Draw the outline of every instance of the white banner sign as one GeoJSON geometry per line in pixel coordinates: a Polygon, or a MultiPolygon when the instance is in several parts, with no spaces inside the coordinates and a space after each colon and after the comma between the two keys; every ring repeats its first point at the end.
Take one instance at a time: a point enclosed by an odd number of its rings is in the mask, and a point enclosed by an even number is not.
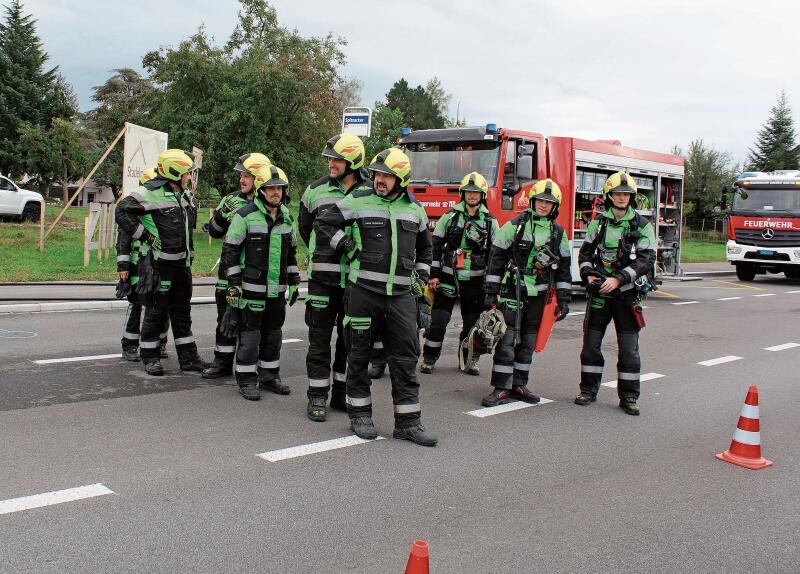
{"type": "Polygon", "coordinates": [[[369,137],[371,129],[371,108],[345,108],[343,113],[342,126],[342,131],[354,134],[358,136],[369,137]]]}
{"type": "Polygon", "coordinates": [[[137,189],[139,185],[139,178],[144,170],[150,167],[155,167],[158,155],[167,148],[168,134],[126,122],[125,127],[123,167],[123,180],[122,191],[124,196],[137,189]]]}

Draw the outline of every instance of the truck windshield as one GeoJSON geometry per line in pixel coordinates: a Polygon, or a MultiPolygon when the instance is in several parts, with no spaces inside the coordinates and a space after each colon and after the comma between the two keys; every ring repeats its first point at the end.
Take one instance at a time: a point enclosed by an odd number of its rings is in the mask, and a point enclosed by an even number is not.
{"type": "Polygon", "coordinates": [[[501,143],[493,141],[478,141],[474,142],[426,142],[408,144],[405,150],[412,162],[412,182],[419,182],[431,184],[459,183],[465,174],[474,171],[478,171],[486,178],[490,186],[495,183],[497,174],[501,143]]]}
{"type": "Polygon", "coordinates": [[[733,211],[752,211],[768,213],[772,212],[800,214],[800,189],[793,187],[792,188],[776,189],[755,189],[751,188],[746,190],[747,195],[747,199],[744,199],[739,195],[735,193],[734,198],[733,211]]]}

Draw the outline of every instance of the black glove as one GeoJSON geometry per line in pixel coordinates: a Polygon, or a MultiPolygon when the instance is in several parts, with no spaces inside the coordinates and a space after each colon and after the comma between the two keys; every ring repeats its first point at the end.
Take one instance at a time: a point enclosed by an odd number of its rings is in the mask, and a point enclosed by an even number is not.
{"type": "Polygon", "coordinates": [[[290,307],[294,305],[298,299],[299,295],[299,285],[290,285],[288,288],[288,304],[290,307]]]}
{"type": "Polygon", "coordinates": [[[220,323],[220,334],[224,336],[224,337],[233,338],[237,336],[239,331],[240,315],[240,311],[238,308],[234,308],[228,305],[220,323]]]}
{"type": "Polygon", "coordinates": [[[556,308],[554,312],[556,317],[556,321],[560,321],[566,318],[569,312],[569,301],[559,299],[557,301],[556,308]]]}
{"type": "Polygon", "coordinates": [[[427,330],[430,326],[431,318],[431,308],[428,302],[421,298],[417,300],[417,321],[418,329],[423,329],[427,330]]]}
{"type": "Polygon", "coordinates": [[[483,306],[484,310],[489,310],[497,306],[497,294],[486,294],[483,306]]]}
{"type": "Polygon", "coordinates": [[[142,240],[156,250],[159,251],[161,250],[162,246],[160,238],[146,231],[146,235],[143,235],[142,240]]]}
{"type": "Polygon", "coordinates": [[[129,279],[120,279],[116,287],[115,298],[120,299],[126,298],[130,294],[131,290],[131,285],[129,279]]]}
{"type": "Polygon", "coordinates": [[[357,248],[355,240],[351,237],[346,237],[342,242],[343,253],[349,263],[357,259],[361,251],[357,248]]]}
{"type": "Polygon", "coordinates": [[[208,233],[209,231],[209,222],[205,223],[201,226],[201,231],[205,233],[208,233]]]}
{"type": "Polygon", "coordinates": [[[136,291],[138,295],[145,295],[156,294],[160,286],[160,276],[156,268],[153,253],[149,252],[139,261],[138,272],[139,280],[136,291]]]}

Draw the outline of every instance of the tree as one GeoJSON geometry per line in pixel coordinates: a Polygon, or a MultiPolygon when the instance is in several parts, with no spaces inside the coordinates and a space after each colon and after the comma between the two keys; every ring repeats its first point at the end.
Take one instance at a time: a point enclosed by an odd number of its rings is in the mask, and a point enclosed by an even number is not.
{"type": "MultiPolygon", "coordinates": [[[[712,146],[706,145],[702,139],[691,141],[688,147],[688,152],[685,156],[685,178],[684,201],[686,214],[699,218],[715,217],[715,207],[719,206],[721,195],[724,188],[732,184],[736,176],[736,168],[729,153],[717,150],[712,146]]],[[[680,148],[673,148],[673,152],[682,155],[680,148]]]]}
{"type": "Polygon", "coordinates": [[[798,155],[796,150],[795,135],[791,110],[785,92],[781,90],[776,105],[771,108],[770,116],[759,132],[755,144],[755,149],[750,148],[750,154],[748,159],[749,169],[756,171],[769,171],[791,169],[798,169],[798,155]]]}
{"type": "Polygon", "coordinates": [[[366,151],[366,161],[369,162],[376,154],[385,149],[394,145],[401,136],[401,130],[405,125],[403,115],[401,111],[390,107],[383,102],[377,101],[374,105],[372,120],[371,136],[364,139],[366,151]]]}
{"type": "Polygon", "coordinates": [[[54,117],[71,118],[74,114],[74,100],[70,101],[71,88],[65,92],[66,82],[59,76],[57,67],[44,71],[48,58],[36,33],[36,22],[31,15],[23,15],[23,8],[19,0],[13,0],[5,9],[5,20],[0,26],[0,172],[21,175],[24,151],[18,144],[21,127],[25,124],[49,128],[54,117]]]}
{"type": "Polygon", "coordinates": [[[25,171],[41,184],[46,185],[53,181],[60,182],[65,206],[69,198],[69,183],[78,179],[91,167],[91,156],[88,142],[91,136],[71,121],[61,118],[54,118],[49,129],[29,123],[21,124],[19,147],[26,151],[23,164],[25,171]]]}
{"type": "MultiPolygon", "coordinates": [[[[443,111],[439,108],[433,97],[421,86],[412,89],[406,80],[402,78],[392,86],[386,96],[386,106],[401,111],[405,126],[415,130],[441,128],[445,128],[445,119],[443,111]]],[[[441,98],[442,89],[441,93],[437,92],[437,96],[441,98]]]]}

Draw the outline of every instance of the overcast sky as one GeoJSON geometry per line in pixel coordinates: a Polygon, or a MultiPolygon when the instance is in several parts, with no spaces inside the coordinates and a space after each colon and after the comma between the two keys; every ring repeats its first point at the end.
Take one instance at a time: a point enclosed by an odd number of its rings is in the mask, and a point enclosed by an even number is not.
{"type": "MultiPolygon", "coordinates": [[[[348,1],[274,0],[280,22],[307,36],[331,33],[347,38],[345,75],[361,80],[363,104],[372,106],[402,76],[415,86],[437,75],[453,98],[449,114],[454,117],[457,107],[469,125],[496,124],[553,135],[620,139],[626,145],[661,151],[700,138],[742,161],[781,89],[786,90],[796,118],[800,118],[800,32],[800,3],[774,0],[624,0],[538,1],[484,0],[348,1]]],[[[202,25],[222,44],[235,25],[239,4],[234,0],[205,0],[166,2],[154,0],[23,0],[24,10],[38,19],[38,32],[51,59],[75,88],[82,111],[91,108],[91,87],[104,82],[113,67],[141,68],[141,55],[159,46],[174,45],[202,25]]]]}

